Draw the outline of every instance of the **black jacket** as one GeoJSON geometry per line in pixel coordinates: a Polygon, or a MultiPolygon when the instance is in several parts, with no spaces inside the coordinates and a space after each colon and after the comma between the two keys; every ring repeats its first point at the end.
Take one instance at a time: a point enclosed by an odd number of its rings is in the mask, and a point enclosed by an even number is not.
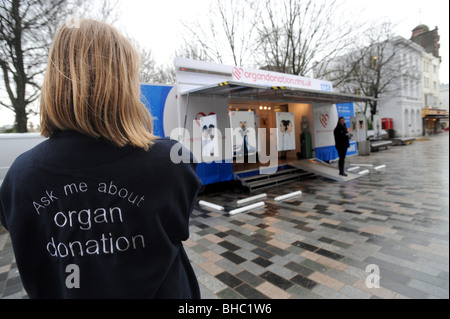
{"type": "Polygon", "coordinates": [[[58,134],[18,157],[7,173],[0,190],[0,222],[9,230],[19,271],[25,288],[30,298],[199,298],[200,294],[197,279],[182,244],[189,236],[188,223],[201,183],[196,174],[196,164],[192,164],[192,154],[187,151],[191,163],[174,164],[169,157],[171,149],[177,142],[167,139],[158,139],[148,152],[130,146],[119,148],[101,139],[94,139],[76,132],[66,131],[58,134]],[[78,266],[78,271],[73,270],[73,265],[78,266]],[[74,284],[79,278],[79,288],[74,284]]]}
{"type": "Polygon", "coordinates": [[[351,146],[350,145],[349,139],[347,126],[346,125],[342,125],[338,123],[338,124],[334,130],[335,145],[337,149],[346,149],[351,146]]]}

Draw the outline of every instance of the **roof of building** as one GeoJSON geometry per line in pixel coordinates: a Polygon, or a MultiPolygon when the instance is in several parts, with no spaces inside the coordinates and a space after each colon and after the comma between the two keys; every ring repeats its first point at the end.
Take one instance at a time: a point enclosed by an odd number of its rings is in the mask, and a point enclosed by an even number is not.
{"type": "Polygon", "coordinates": [[[411,31],[416,31],[420,29],[423,29],[425,33],[426,32],[430,31],[428,26],[424,24],[421,24],[417,26],[411,31]]]}

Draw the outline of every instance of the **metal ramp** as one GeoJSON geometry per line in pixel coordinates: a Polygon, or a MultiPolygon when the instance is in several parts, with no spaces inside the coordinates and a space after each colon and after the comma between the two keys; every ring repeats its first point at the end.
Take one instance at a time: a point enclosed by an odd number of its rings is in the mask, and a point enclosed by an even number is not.
{"type": "Polygon", "coordinates": [[[240,181],[243,187],[247,189],[251,192],[257,190],[282,184],[296,180],[311,177],[314,175],[312,172],[306,171],[302,169],[297,167],[293,167],[289,165],[279,166],[275,173],[269,174],[261,174],[259,169],[244,171],[235,173],[235,179],[240,181]]]}
{"type": "Polygon", "coordinates": [[[360,177],[365,174],[360,174],[365,171],[363,171],[356,173],[350,171],[346,171],[348,176],[343,176],[339,175],[339,169],[315,158],[309,159],[300,160],[289,162],[289,165],[304,170],[304,171],[313,173],[317,175],[341,182],[347,182],[355,179],[360,177]]]}

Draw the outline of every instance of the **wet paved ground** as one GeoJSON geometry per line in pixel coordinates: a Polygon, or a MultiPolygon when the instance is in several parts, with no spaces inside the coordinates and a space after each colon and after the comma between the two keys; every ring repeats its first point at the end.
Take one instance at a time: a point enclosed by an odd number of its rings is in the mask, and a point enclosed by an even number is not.
{"type": "MultiPolygon", "coordinates": [[[[230,217],[226,212],[237,207],[236,200],[250,196],[236,189],[200,196],[199,198],[225,207],[225,213],[197,205],[193,213],[190,229],[192,237],[184,243],[199,280],[203,298],[316,298],[320,299],[339,298],[449,298],[449,134],[444,134],[419,139],[411,145],[393,146],[366,156],[347,157],[346,165],[356,163],[387,167],[343,184],[320,177],[294,182],[256,192],[251,196],[266,192],[265,206],[230,217]],[[279,202],[274,201],[274,197],[301,189],[302,195],[279,202]]],[[[0,229],[0,298],[26,298],[15,263],[8,234],[0,229]]]]}

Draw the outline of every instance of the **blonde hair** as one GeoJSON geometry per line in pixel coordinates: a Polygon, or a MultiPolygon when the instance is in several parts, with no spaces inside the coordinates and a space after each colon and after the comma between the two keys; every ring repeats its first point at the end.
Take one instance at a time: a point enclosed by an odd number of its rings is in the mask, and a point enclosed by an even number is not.
{"type": "Polygon", "coordinates": [[[51,48],[41,93],[41,132],[43,136],[50,137],[58,130],[74,130],[95,138],[103,137],[119,147],[130,145],[148,150],[156,138],[153,134],[153,127],[151,115],[140,99],[140,88],[139,77],[140,57],[129,41],[114,28],[105,23],[87,19],[82,19],[76,27],[70,27],[65,24],[57,31],[51,48]]]}

